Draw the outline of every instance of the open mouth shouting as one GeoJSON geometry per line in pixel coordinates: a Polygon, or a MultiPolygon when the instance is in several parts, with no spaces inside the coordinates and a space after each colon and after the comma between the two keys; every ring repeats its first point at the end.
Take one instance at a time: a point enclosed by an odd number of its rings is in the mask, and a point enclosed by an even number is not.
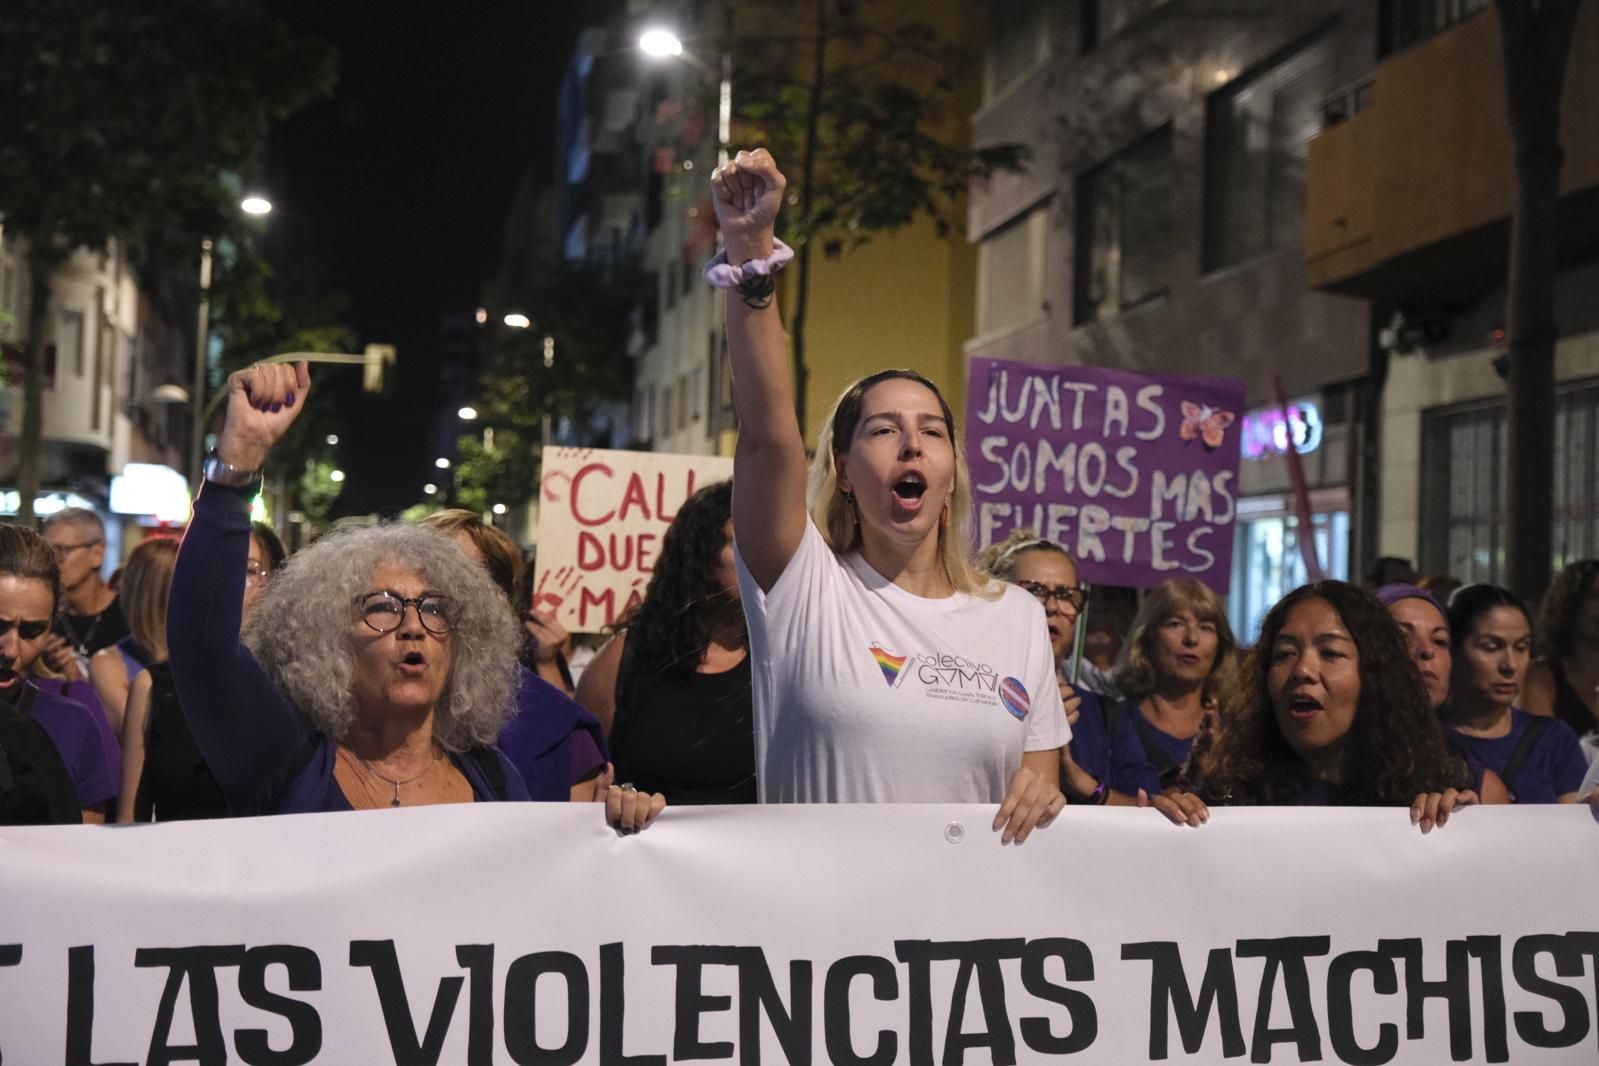
{"type": "Polygon", "coordinates": [[[891,489],[896,512],[909,516],[917,513],[921,510],[928,485],[925,476],[916,471],[908,471],[892,484],[891,489]]]}
{"type": "Polygon", "coordinates": [[[1323,712],[1324,706],[1320,701],[1307,695],[1300,694],[1293,697],[1289,702],[1289,711],[1292,718],[1297,722],[1307,722],[1314,719],[1323,712]]]}
{"type": "Polygon", "coordinates": [[[420,676],[426,673],[427,667],[427,660],[425,655],[419,651],[411,651],[404,655],[398,663],[399,672],[404,676],[413,677],[420,676]]]}

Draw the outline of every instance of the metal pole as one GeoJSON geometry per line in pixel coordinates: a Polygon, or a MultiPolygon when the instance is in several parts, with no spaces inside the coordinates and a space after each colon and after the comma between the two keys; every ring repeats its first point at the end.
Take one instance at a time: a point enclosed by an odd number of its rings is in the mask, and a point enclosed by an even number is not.
{"type": "Polygon", "coordinates": [[[1084,582],[1085,597],[1083,607],[1079,613],[1075,623],[1072,658],[1071,683],[1075,685],[1080,683],[1082,662],[1085,645],[1091,597],[1091,586],[1084,582]]]}
{"type": "Polygon", "coordinates": [[[208,343],[209,327],[209,294],[212,278],[212,261],[213,241],[204,238],[201,245],[196,345],[191,397],[192,423],[188,467],[191,490],[199,484],[205,427],[208,343]]]}

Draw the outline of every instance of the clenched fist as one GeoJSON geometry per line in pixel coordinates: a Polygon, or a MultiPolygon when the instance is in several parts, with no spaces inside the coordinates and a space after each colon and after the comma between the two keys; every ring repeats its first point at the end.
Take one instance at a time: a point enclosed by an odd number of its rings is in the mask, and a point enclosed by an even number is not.
{"type": "Polygon", "coordinates": [[[726,247],[728,262],[738,264],[753,258],[765,258],[772,253],[776,217],[781,207],[787,183],[769,152],[762,147],[751,151],[741,151],[727,163],[717,168],[712,174],[713,204],[726,247]]]}

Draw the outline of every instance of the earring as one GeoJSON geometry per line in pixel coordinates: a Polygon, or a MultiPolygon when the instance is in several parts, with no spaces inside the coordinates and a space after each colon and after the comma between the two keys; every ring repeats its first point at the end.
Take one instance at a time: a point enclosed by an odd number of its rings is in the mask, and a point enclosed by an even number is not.
{"type": "Polygon", "coordinates": [[[852,493],[844,492],[842,494],[848,508],[853,525],[859,526],[860,520],[858,506],[852,493]]]}
{"type": "Polygon", "coordinates": [[[950,524],[950,496],[946,496],[946,500],[942,510],[940,522],[941,528],[947,529],[950,524]]]}

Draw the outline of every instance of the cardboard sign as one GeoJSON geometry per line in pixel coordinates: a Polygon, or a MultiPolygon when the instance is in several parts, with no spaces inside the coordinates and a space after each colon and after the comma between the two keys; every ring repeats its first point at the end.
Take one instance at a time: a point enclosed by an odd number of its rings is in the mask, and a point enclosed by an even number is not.
{"type": "Polygon", "coordinates": [[[569,632],[599,632],[614,624],[630,608],[641,602],[660,550],[661,540],[684,501],[698,489],[733,475],[732,458],[591,449],[544,448],[537,558],[533,605],[536,610],[553,612],[569,632]]]}

